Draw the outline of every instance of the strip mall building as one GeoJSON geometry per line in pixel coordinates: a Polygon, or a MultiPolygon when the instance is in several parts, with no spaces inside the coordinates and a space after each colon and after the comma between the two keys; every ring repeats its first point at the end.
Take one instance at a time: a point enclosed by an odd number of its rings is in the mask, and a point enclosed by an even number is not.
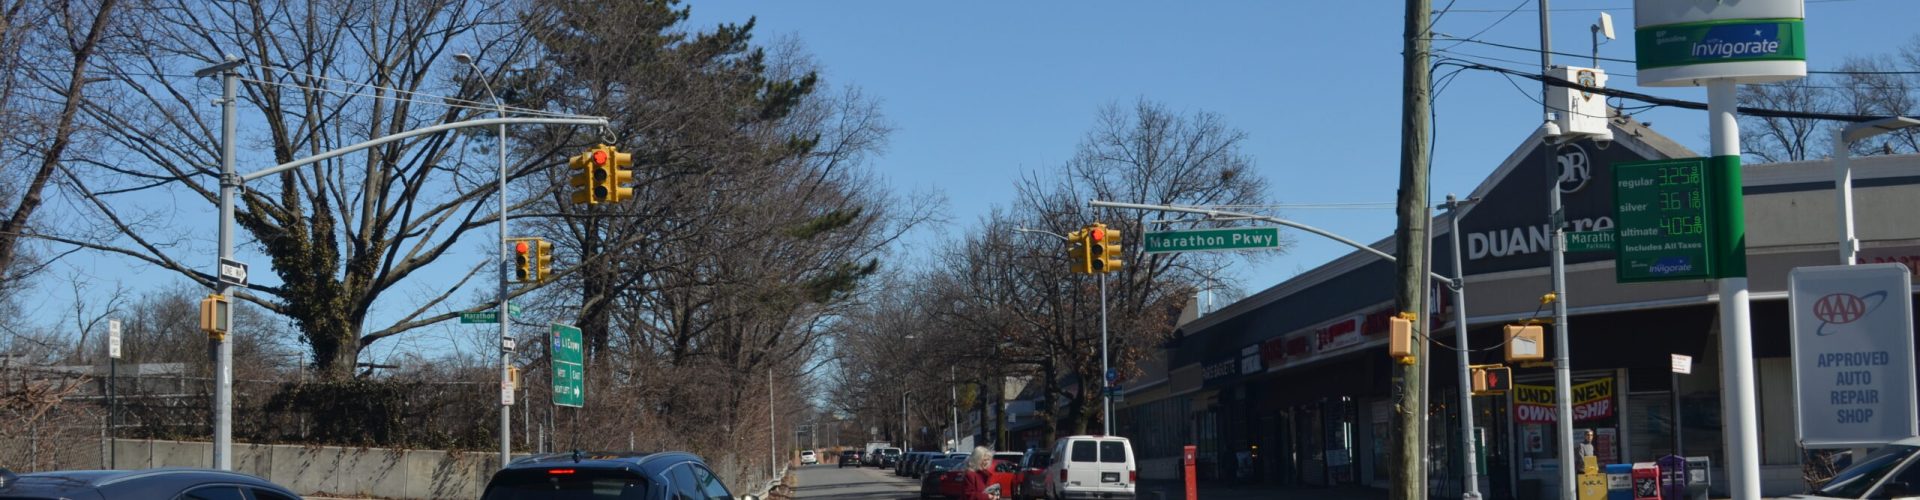
{"type": "MultiPolygon", "coordinates": [[[[1177,339],[1144,365],[1144,375],[1128,382],[1118,415],[1119,432],[1134,439],[1145,477],[1174,478],[1182,444],[1198,445],[1201,480],[1315,486],[1386,486],[1389,378],[1384,336],[1396,281],[1392,262],[1356,251],[1178,327],[1177,339]]],[[[1717,292],[1711,280],[1617,284],[1611,252],[1567,253],[1570,355],[1577,430],[1595,430],[1601,463],[1646,461],[1672,452],[1670,354],[1693,355],[1693,373],[1679,381],[1682,446],[1686,455],[1711,457],[1716,491],[1725,494],[1717,292]]],[[[1786,297],[1788,272],[1795,267],[1838,264],[1833,165],[1826,161],[1745,165],[1744,183],[1764,495],[1775,496],[1804,490],[1795,435],[1786,297]]],[[[1471,195],[1483,201],[1460,212],[1470,344],[1477,349],[1498,345],[1503,324],[1544,315],[1539,298],[1550,290],[1547,189],[1554,184],[1537,131],[1485,179],[1471,195]]],[[[1506,395],[1474,398],[1474,423],[1485,439],[1480,489],[1492,498],[1546,498],[1558,487],[1551,365],[1537,363],[1515,368],[1516,390],[1506,395]]],[[[1920,155],[1855,158],[1855,207],[1862,262],[1920,262],[1920,155]]],[[[1612,143],[1578,142],[1553,148],[1571,231],[1611,229],[1614,224],[1611,164],[1699,155],[1631,120],[1614,119],[1612,143]]],[[[1435,497],[1459,497],[1460,442],[1454,352],[1436,345],[1430,360],[1429,480],[1435,497]]],[[[1448,214],[1435,223],[1434,271],[1452,275],[1448,214]]],[[[1451,298],[1440,292],[1432,326],[1447,343],[1453,340],[1451,298]]],[[[1498,350],[1471,353],[1472,363],[1500,363],[1498,350]]],[[[1372,247],[1394,253],[1390,236],[1372,247]]]]}

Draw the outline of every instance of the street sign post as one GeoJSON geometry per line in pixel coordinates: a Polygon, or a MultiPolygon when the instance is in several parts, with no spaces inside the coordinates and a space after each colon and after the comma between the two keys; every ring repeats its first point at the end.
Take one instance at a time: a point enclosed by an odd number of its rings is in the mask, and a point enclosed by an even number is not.
{"type": "Polygon", "coordinates": [[[1711,278],[1715,262],[1711,257],[1710,229],[1715,223],[1708,214],[1714,200],[1710,200],[1705,158],[1690,158],[1614,164],[1613,169],[1615,184],[1615,219],[1618,223],[1616,271],[1618,281],[1622,283],[1702,279],[1711,278]]]}
{"type": "Polygon", "coordinates": [[[1690,374],[1692,365],[1692,357],[1688,355],[1671,354],[1671,371],[1676,374],[1690,374]]]}
{"type": "Polygon", "coordinates": [[[460,324],[490,324],[499,322],[498,316],[498,312],[494,310],[486,311],[466,312],[460,314],[460,324]]]}
{"type": "Polygon", "coordinates": [[[1143,247],[1146,253],[1161,253],[1207,251],[1226,251],[1260,249],[1274,249],[1280,247],[1278,227],[1251,227],[1249,228],[1233,228],[1148,232],[1144,234],[1143,247]]]}
{"type": "Polygon", "coordinates": [[[1599,230],[1595,231],[1566,232],[1567,244],[1566,251],[1571,252],[1604,251],[1611,251],[1615,250],[1616,234],[1613,230],[1599,230]]]}
{"type": "Polygon", "coordinates": [[[1800,267],[1790,272],[1789,297],[1791,325],[1791,349],[1799,441],[1804,448],[1872,448],[1920,434],[1920,412],[1916,412],[1913,324],[1910,270],[1902,264],[1800,267]]]}
{"type": "Polygon", "coordinates": [[[580,329],[572,326],[554,323],[550,339],[551,351],[551,363],[553,368],[552,385],[553,401],[556,406],[584,407],[584,370],[583,337],[580,329]]]}
{"type": "Polygon", "coordinates": [[[108,354],[110,359],[116,360],[121,358],[122,349],[121,348],[122,342],[121,323],[118,319],[108,321],[108,354]]]}

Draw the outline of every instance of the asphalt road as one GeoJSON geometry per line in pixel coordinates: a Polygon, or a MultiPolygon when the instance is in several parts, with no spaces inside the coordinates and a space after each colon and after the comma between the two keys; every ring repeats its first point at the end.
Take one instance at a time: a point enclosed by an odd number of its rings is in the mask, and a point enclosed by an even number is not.
{"type": "Polygon", "coordinates": [[[803,466],[796,471],[797,484],[796,493],[798,499],[865,500],[886,500],[919,499],[919,480],[894,476],[891,469],[881,469],[869,467],[836,468],[833,464],[803,466]]]}

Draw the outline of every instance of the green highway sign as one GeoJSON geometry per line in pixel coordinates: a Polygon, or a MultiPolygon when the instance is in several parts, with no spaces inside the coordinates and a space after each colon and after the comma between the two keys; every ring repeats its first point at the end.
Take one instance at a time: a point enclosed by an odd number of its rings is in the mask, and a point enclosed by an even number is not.
{"type": "Polygon", "coordinates": [[[585,384],[583,338],[581,330],[576,327],[554,323],[550,339],[551,353],[553,403],[558,406],[582,407],[584,403],[584,388],[585,384]]]}
{"type": "Polygon", "coordinates": [[[1256,249],[1271,249],[1280,248],[1279,227],[1251,227],[1249,228],[1231,228],[1150,232],[1144,234],[1143,244],[1146,253],[1161,253],[1207,251],[1226,251],[1256,249]]]}
{"type": "Polygon", "coordinates": [[[1566,251],[1571,252],[1604,251],[1611,251],[1615,249],[1616,232],[1609,230],[1597,230],[1595,231],[1578,231],[1565,233],[1566,239],[1566,251]]]}
{"type": "Polygon", "coordinates": [[[1704,157],[1614,164],[1613,169],[1615,188],[1615,212],[1617,243],[1616,273],[1619,283],[1703,279],[1712,277],[1711,228],[1714,222],[1709,215],[1714,200],[1709,195],[1709,175],[1704,157]]]}
{"type": "Polygon", "coordinates": [[[472,324],[495,323],[499,323],[497,310],[487,310],[489,311],[466,312],[460,314],[460,324],[472,324]]]}

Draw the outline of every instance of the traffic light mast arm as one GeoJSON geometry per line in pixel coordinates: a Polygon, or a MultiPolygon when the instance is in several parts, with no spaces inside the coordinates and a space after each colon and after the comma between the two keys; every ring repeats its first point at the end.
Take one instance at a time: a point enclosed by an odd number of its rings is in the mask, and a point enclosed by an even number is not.
{"type": "MultiPolygon", "coordinates": [[[[1395,256],[1355,241],[1316,227],[1281,218],[1250,213],[1171,205],[1157,205],[1091,200],[1087,203],[1090,207],[1164,211],[1200,214],[1204,215],[1209,219],[1245,219],[1258,220],[1295,228],[1322,236],[1383,258],[1390,262],[1396,261],[1395,256]]],[[[1437,273],[1429,273],[1433,279],[1451,284],[1451,278],[1437,273]]]]}

